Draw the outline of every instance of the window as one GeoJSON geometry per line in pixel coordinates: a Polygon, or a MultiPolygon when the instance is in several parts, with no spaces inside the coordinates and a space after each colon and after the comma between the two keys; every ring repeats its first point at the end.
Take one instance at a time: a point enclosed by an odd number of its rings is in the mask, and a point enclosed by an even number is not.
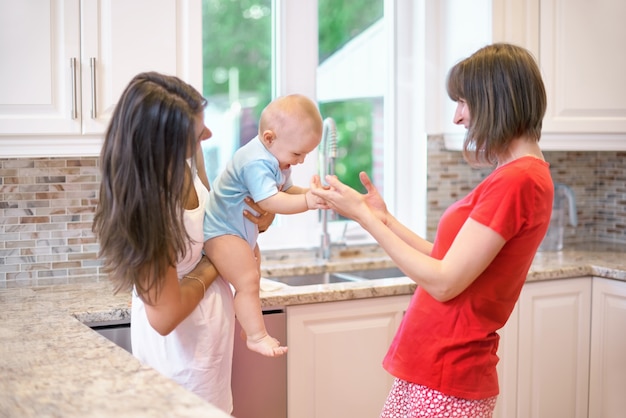
{"type": "Polygon", "coordinates": [[[208,177],[211,183],[223,168],[235,150],[256,136],[260,112],[272,97],[272,17],[271,0],[203,0],[203,94],[208,100],[205,119],[207,125],[213,132],[213,138],[203,142],[203,148],[208,177]]]}
{"type": "MultiPolygon", "coordinates": [[[[397,114],[393,87],[396,83],[393,62],[395,51],[390,29],[396,30],[397,2],[412,10],[412,0],[364,0],[360,2],[338,2],[331,0],[274,1],[270,0],[203,0],[203,30],[204,94],[209,102],[206,114],[206,123],[213,132],[213,138],[202,144],[210,182],[220,172],[234,151],[256,135],[260,111],[274,96],[297,92],[305,94],[318,102],[323,117],[332,117],[337,125],[338,156],[334,170],[341,180],[356,188],[363,189],[357,177],[360,170],[368,173],[392,210],[397,206],[395,179],[397,175],[396,150],[397,114]]],[[[271,233],[260,236],[260,244],[263,249],[295,247],[308,248],[319,245],[321,228],[317,210],[302,214],[277,217],[271,233]]],[[[335,241],[347,230],[353,233],[350,241],[371,242],[371,238],[350,221],[331,222],[330,229],[335,241]]],[[[294,184],[306,186],[312,174],[317,172],[318,156],[311,153],[303,164],[293,169],[294,184]]]]}
{"type": "Polygon", "coordinates": [[[318,13],[319,65],[317,71],[317,97],[322,115],[334,119],[337,130],[338,154],[335,166],[335,172],[342,181],[356,189],[364,191],[358,177],[360,171],[366,171],[383,194],[384,128],[383,124],[384,102],[386,83],[386,61],[379,59],[380,52],[384,50],[385,36],[384,25],[383,0],[366,0],[358,2],[339,2],[331,0],[319,0],[318,13]]]}

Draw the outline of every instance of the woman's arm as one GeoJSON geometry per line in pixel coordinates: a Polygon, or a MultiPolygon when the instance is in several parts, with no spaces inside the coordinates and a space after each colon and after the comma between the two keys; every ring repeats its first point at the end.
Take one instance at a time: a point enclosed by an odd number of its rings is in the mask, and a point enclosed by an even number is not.
{"type": "Polygon", "coordinates": [[[400,222],[392,215],[388,214],[386,222],[386,226],[397,236],[403,241],[411,247],[426,255],[431,255],[433,244],[415,233],[400,222]]]}
{"type": "Polygon", "coordinates": [[[403,272],[436,299],[442,302],[452,299],[463,291],[485,270],[505,244],[504,238],[488,227],[469,218],[458,233],[452,245],[442,260],[435,259],[412,247],[372,215],[364,217],[361,224],[376,240],[403,272]]]}
{"type": "Polygon", "coordinates": [[[366,190],[366,194],[360,195],[369,210],[401,239],[409,245],[424,254],[430,255],[432,250],[432,243],[422,238],[397,220],[388,210],[386,204],[376,188],[372,183],[366,172],[360,172],[359,175],[360,180],[366,190]]]}
{"type": "Polygon", "coordinates": [[[171,266],[168,268],[163,286],[157,296],[155,289],[150,289],[146,295],[140,295],[145,302],[146,312],[150,324],[160,335],[166,335],[173,331],[185,318],[189,316],[203,298],[206,290],[218,276],[217,270],[204,255],[192,272],[179,281],[175,267],[171,266]]]}
{"type": "Polygon", "coordinates": [[[488,227],[469,218],[462,227],[448,252],[441,261],[429,256],[432,245],[412,232],[389,214],[383,206],[382,199],[370,189],[374,186],[363,183],[368,190],[368,195],[363,195],[342,183],[335,177],[327,177],[330,186],[329,190],[315,189],[314,193],[328,201],[330,206],[343,215],[352,218],[371,234],[402,271],[437,300],[446,301],[455,297],[470,285],[480,273],[486,269],[505,243],[505,239],[488,227]]]}

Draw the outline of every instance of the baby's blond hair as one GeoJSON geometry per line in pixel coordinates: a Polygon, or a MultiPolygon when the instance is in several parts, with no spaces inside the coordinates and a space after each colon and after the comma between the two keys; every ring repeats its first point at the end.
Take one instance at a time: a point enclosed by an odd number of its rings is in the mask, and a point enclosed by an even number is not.
{"type": "Polygon", "coordinates": [[[318,108],[314,102],[306,96],[299,94],[293,94],[277,98],[268,104],[262,112],[259,123],[259,136],[266,130],[279,131],[282,126],[289,126],[294,123],[297,123],[307,130],[312,130],[321,134],[322,118],[318,108]]]}

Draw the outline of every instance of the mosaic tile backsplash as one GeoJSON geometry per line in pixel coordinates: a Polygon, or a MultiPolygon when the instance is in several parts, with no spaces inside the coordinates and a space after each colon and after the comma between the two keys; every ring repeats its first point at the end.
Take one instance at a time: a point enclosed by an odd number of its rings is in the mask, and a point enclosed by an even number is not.
{"type": "MultiPolygon", "coordinates": [[[[0,288],[85,282],[105,280],[99,273],[98,246],[91,229],[99,185],[98,157],[70,158],[0,159],[0,288]]],[[[626,244],[626,152],[545,152],[554,180],[571,186],[577,195],[578,228],[568,227],[564,244],[593,240],[626,244]]],[[[428,207],[427,234],[430,239],[434,236],[439,218],[447,206],[464,195],[489,173],[489,169],[472,169],[464,162],[460,152],[444,150],[442,137],[429,137],[428,150],[428,207]]]]}
{"type": "MultiPolygon", "coordinates": [[[[612,243],[626,243],[626,152],[605,151],[591,152],[544,151],[544,156],[550,164],[550,169],[554,182],[566,184],[572,188],[576,196],[578,227],[567,226],[565,231],[564,245],[594,240],[612,243]]],[[[431,137],[428,141],[428,190],[427,235],[430,240],[434,237],[439,217],[449,205],[466,194],[493,170],[489,169],[473,169],[464,162],[461,152],[444,150],[442,137],[431,137]]]]}

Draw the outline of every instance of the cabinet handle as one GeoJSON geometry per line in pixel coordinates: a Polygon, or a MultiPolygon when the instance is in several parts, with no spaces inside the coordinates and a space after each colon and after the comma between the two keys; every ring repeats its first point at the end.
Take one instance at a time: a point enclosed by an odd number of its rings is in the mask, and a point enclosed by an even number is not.
{"type": "Polygon", "coordinates": [[[76,120],[78,116],[77,113],[77,98],[76,93],[77,95],[76,80],[76,58],[70,58],[71,82],[71,101],[72,99],[71,106],[71,118],[76,120]]]}
{"type": "Polygon", "coordinates": [[[97,104],[96,95],[96,58],[91,56],[90,60],[91,78],[91,95],[92,99],[91,108],[91,118],[96,120],[97,115],[96,102],[97,104]]]}

